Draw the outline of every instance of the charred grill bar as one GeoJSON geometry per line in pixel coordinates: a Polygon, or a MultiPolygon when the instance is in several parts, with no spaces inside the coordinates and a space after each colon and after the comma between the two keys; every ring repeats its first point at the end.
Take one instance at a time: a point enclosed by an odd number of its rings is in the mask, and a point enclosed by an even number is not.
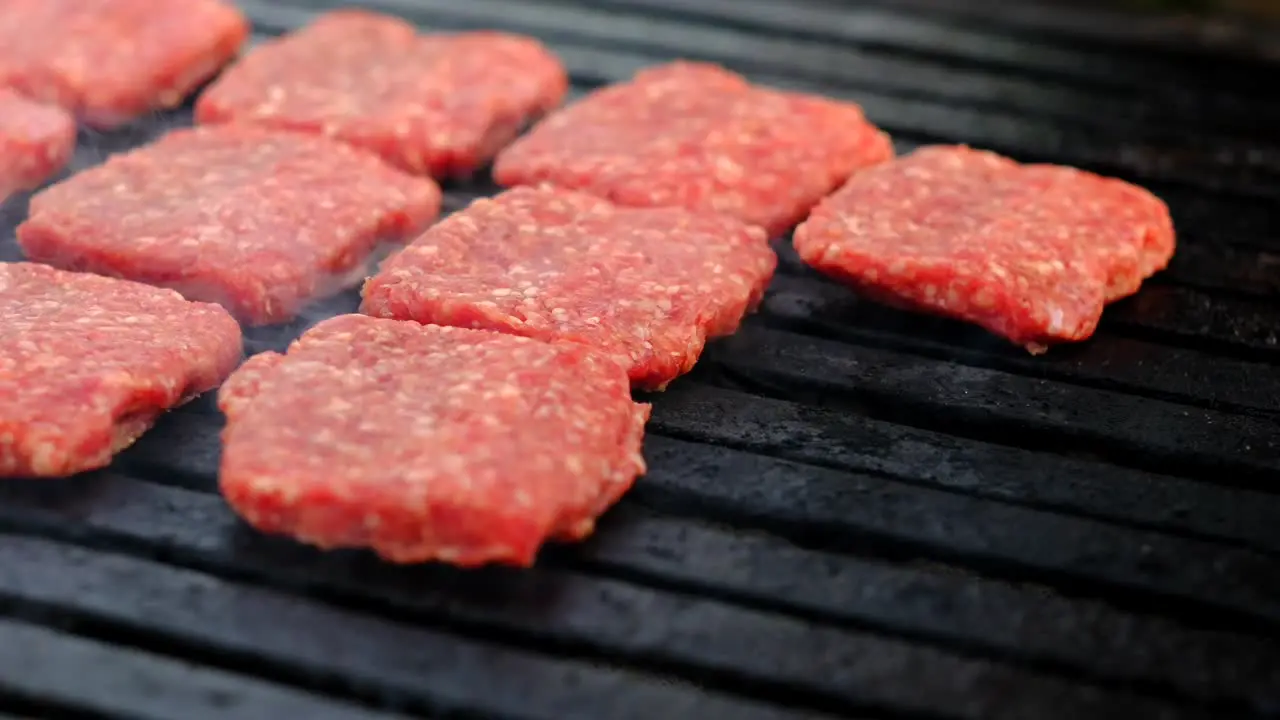
{"type": "MultiPolygon", "coordinates": [[[[1034,359],[970,328],[874,307],[804,269],[788,250],[763,311],[736,336],[712,347],[694,373],[657,398],[646,450],[652,469],[584,547],[551,549],[533,572],[391,568],[357,552],[325,554],[257,535],[238,524],[215,492],[220,417],[207,397],[167,417],[109,470],[72,481],[0,485],[0,716],[121,718],[436,717],[489,718],[879,718],[1280,717],[1280,282],[1280,146],[1274,64],[1199,50],[1180,26],[1090,14],[987,1],[961,12],[938,0],[772,2],[768,0],[375,0],[364,4],[439,30],[494,27],[540,36],[566,61],[578,93],[676,56],[720,62],[760,82],[854,99],[906,149],[921,142],[965,142],[1017,156],[1085,166],[1143,183],[1169,201],[1181,243],[1171,268],[1107,313],[1094,340],[1034,359]]],[[[82,137],[73,170],[190,121],[190,108],[115,132],[82,137]]],[[[241,1],[261,35],[284,33],[338,0],[241,1]]],[[[351,292],[323,303],[291,326],[249,330],[249,350],[279,349],[316,319],[357,307],[351,292]]],[[[18,197],[3,207],[0,260],[19,259],[11,232],[26,210],[18,197]]],[[[446,187],[449,210],[494,189],[478,184],[446,187]]]]}

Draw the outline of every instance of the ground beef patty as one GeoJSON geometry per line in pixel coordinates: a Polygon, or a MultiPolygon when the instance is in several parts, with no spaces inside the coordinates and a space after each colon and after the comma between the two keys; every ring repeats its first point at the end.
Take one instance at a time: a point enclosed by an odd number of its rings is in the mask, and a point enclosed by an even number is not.
{"type": "Polygon", "coordinates": [[[1020,164],[989,152],[960,147],[930,147],[855,177],[816,208],[795,233],[795,246],[802,259],[822,272],[848,282],[867,295],[891,304],[970,321],[1037,353],[1051,343],[1087,339],[1094,330],[1106,303],[1135,293],[1144,279],[1166,266],[1174,251],[1175,234],[1166,205],[1149,192],[1124,182],[1065,167],[1020,164]]]}
{"type": "Polygon", "coordinates": [[[75,148],[76,130],[74,119],[58,108],[33,102],[12,91],[0,87],[0,203],[12,192],[33,189],[67,164],[75,148]]]}
{"type": "Polygon", "coordinates": [[[369,547],[388,560],[405,563],[438,560],[465,566],[495,563],[529,566],[546,539],[578,540],[592,533],[595,519],[630,487],[645,466],[639,449],[650,406],[632,402],[625,373],[608,360],[576,345],[553,345],[497,333],[346,315],[321,322],[282,354],[255,355],[222,388],[219,402],[227,417],[220,477],[223,495],[241,516],[261,531],[286,534],[323,548],[369,547]]]}
{"type": "Polygon", "coordinates": [[[0,85],[14,88],[34,98],[64,107],[92,126],[111,127],[151,111],[179,106],[186,96],[235,56],[250,31],[245,17],[231,5],[217,0],[5,0],[0,11],[0,85]]]}
{"type": "Polygon", "coordinates": [[[413,177],[392,168],[373,155],[322,137],[243,127],[181,129],[150,145],[122,154],[38,193],[31,202],[29,219],[18,228],[18,241],[31,259],[69,269],[84,270],[175,288],[191,299],[219,302],[249,324],[265,324],[289,320],[307,301],[361,281],[363,265],[380,240],[401,241],[417,233],[439,213],[440,191],[430,179],[413,177]]]}
{"type": "Polygon", "coordinates": [[[772,235],[780,234],[803,218],[813,205],[859,169],[890,159],[894,153],[888,137],[869,124],[858,106],[821,97],[754,87],[737,75],[713,65],[679,62],[642,71],[631,81],[602,89],[549,117],[499,155],[493,172],[502,185],[550,183],[563,187],[587,191],[626,206],[677,206],[696,211],[719,211],[765,228],[772,235]]]}
{"type": "Polygon", "coordinates": [[[468,175],[486,163],[532,119],[559,105],[568,89],[567,74],[559,61],[533,38],[490,32],[422,36],[400,19],[363,11],[345,10],[330,12],[299,31],[259,46],[226,72],[197,101],[196,116],[199,123],[245,123],[324,134],[370,150],[403,169],[437,177],[468,175]]]}
{"type": "Polygon", "coordinates": [[[364,287],[362,311],[374,316],[494,330],[541,339],[580,342],[618,359],[638,386],[658,390],[694,365],[707,338],[734,333],[744,315],[756,307],[775,269],[776,258],[761,230],[725,216],[694,214],[678,208],[621,208],[588,194],[548,188],[516,188],[491,199],[481,199],[435,226],[389,262],[364,287]]]}
{"type": "Polygon", "coordinates": [[[29,263],[0,263],[0,424],[0,477],[57,477],[106,466],[113,455],[145,432],[160,412],[218,385],[241,359],[241,333],[235,321],[219,306],[188,302],[174,292],[126,281],[64,271],[29,263]]]}

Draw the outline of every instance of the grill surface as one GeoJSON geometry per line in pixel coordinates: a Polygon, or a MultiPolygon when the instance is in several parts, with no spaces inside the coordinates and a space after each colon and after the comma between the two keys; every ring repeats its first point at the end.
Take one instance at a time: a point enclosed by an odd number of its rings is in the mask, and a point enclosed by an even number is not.
{"type": "MultiPolygon", "coordinates": [[[[1034,358],[963,326],[876,308],[806,271],[788,250],[766,307],[735,337],[713,346],[695,372],[657,399],[646,450],[652,469],[583,547],[550,549],[533,572],[387,567],[360,553],[320,553],[243,529],[216,495],[219,416],[208,397],[168,416],[108,471],[69,481],[0,485],[0,711],[23,717],[330,718],[409,716],[475,718],[1082,718],[1280,717],[1280,344],[1280,217],[1270,209],[1280,193],[1280,107],[1273,65],[1215,50],[1187,26],[984,0],[961,9],[941,0],[863,2],[742,0],[380,0],[365,3],[436,29],[495,27],[534,34],[549,42],[569,66],[578,93],[676,55],[721,62],[762,82],[854,99],[907,150],[924,141],[968,142],[1030,159],[1078,164],[1140,181],[1169,200],[1180,232],[1178,257],[1135,298],[1110,308],[1094,341],[1034,358]]],[[[190,120],[189,108],[115,133],[82,137],[76,170],[190,120]]],[[[294,28],[331,2],[243,0],[261,38],[294,28]]],[[[323,303],[293,326],[250,331],[249,350],[280,349],[311,322],[358,305],[351,292],[323,303]]],[[[19,259],[11,232],[26,210],[18,197],[0,215],[0,259],[19,259]]],[[[451,210],[493,187],[448,187],[451,210]]],[[[1258,49],[1258,37],[1238,33],[1234,49],[1258,49]]]]}

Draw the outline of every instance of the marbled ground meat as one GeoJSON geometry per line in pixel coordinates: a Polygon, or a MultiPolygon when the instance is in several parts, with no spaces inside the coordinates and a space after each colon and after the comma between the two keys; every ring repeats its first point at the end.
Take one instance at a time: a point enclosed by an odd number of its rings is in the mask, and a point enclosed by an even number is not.
{"type": "Polygon", "coordinates": [[[658,390],[694,365],[708,338],[734,333],[745,314],[756,308],[775,269],[776,258],[762,230],[726,216],[693,213],[677,208],[624,208],[584,193],[548,188],[516,188],[491,199],[481,199],[428,230],[365,285],[362,311],[374,316],[494,330],[546,340],[580,342],[617,359],[638,386],[658,390]]]}
{"type": "Polygon", "coordinates": [[[961,147],[943,146],[921,149],[897,161],[861,173],[817,207],[795,233],[794,244],[802,259],[822,272],[847,282],[868,296],[891,304],[973,322],[1036,353],[1052,343],[1086,339],[1093,333],[1106,303],[1135,293],[1146,278],[1166,266],[1174,251],[1175,234],[1166,205],[1152,194],[1131,184],[1071,168],[1043,165],[1022,165],[993,153],[961,147]]]}
{"type": "Polygon", "coordinates": [[[235,7],[221,0],[4,0],[0,14],[0,85],[14,88],[33,98],[65,108],[93,127],[112,127],[153,111],[177,107],[186,97],[234,57],[249,34],[249,23],[235,7]]]}
{"type": "Polygon", "coordinates": [[[227,416],[220,480],[227,501],[248,523],[265,532],[286,534],[321,547],[369,547],[388,560],[405,563],[436,560],[467,566],[494,563],[529,565],[546,539],[578,540],[592,532],[596,518],[622,495],[645,468],[639,449],[650,406],[632,402],[626,374],[612,362],[576,344],[555,345],[499,333],[346,315],[320,322],[284,353],[253,356],[221,389],[220,404],[227,416]]]}
{"type": "Polygon", "coordinates": [[[158,413],[218,385],[241,360],[241,329],[225,310],[215,305],[189,302],[173,291],[90,274],[74,273],[29,263],[0,263],[0,424],[0,477],[58,477],[105,466],[115,454],[147,430],[158,413]]]}
{"type": "Polygon", "coordinates": [[[0,88],[0,202],[12,192],[31,189],[42,183],[68,163],[75,148],[76,130],[74,118],[58,108],[34,102],[11,90],[0,88]]]}
{"type": "Polygon", "coordinates": [[[324,134],[369,150],[405,170],[439,177],[468,175],[486,164],[534,118],[559,105],[568,90],[568,79],[562,64],[534,38],[494,32],[420,35],[413,26],[397,18],[354,9],[329,12],[303,29],[259,46],[225,73],[201,95],[196,107],[196,119],[204,124],[235,122],[324,134]]]}
{"type": "Polygon", "coordinates": [[[816,96],[755,87],[734,73],[710,64],[678,62],[643,70],[630,81],[604,88],[549,116],[499,155],[494,167],[495,180],[506,186],[547,183],[592,193],[624,206],[674,206],[696,211],[719,211],[763,228],[772,236],[780,234],[802,219],[812,206],[859,169],[891,159],[894,151],[888,137],[868,122],[857,105],[816,96]]]}
{"type": "Polygon", "coordinates": [[[44,190],[32,199],[29,218],[18,229],[18,241],[30,259],[69,269],[89,271],[177,289],[190,299],[222,303],[240,320],[254,325],[288,321],[309,301],[361,280],[363,266],[380,241],[400,242],[417,233],[438,214],[441,195],[433,180],[404,174],[369,153],[323,137],[237,126],[175,130],[155,143],[120,155],[44,190]]]}

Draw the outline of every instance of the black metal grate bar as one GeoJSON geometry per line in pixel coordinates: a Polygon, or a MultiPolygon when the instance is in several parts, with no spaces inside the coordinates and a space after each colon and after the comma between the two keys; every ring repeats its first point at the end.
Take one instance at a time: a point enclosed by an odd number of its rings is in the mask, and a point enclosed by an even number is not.
{"type": "Polygon", "coordinates": [[[1189,537],[1231,543],[1269,553],[1280,553],[1280,543],[1272,525],[1280,500],[1276,496],[1242,490],[1226,492],[1195,482],[1126,469],[1088,459],[1050,458],[1023,448],[978,441],[779,400],[768,399],[692,385],[663,402],[654,421],[656,430],[666,434],[849,472],[873,474],[916,486],[937,488],[960,494],[1189,537]]]}
{"type": "Polygon", "coordinates": [[[1240,130],[1239,123],[1263,137],[1265,117],[1206,113],[1190,107],[1180,107],[1171,119],[1156,106],[1133,101],[1132,96],[1103,97],[1065,87],[1046,87],[1043,83],[980,70],[961,71],[948,64],[892,55],[844,42],[809,38],[799,40],[778,35],[724,27],[723,23],[701,25],[637,13],[619,23],[619,3],[548,2],[533,6],[499,0],[490,8],[482,4],[419,3],[414,0],[379,0],[380,4],[400,12],[418,13],[434,22],[490,18],[501,3],[506,21],[535,31],[602,47],[624,47],[635,50],[686,53],[695,48],[700,55],[757,72],[792,75],[826,83],[972,104],[976,103],[1096,127],[1148,132],[1154,129],[1150,122],[1159,118],[1164,128],[1170,119],[1201,127],[1240,130]]]}
{"type": "MultiPolygon", "coordinates": [[[[1280,185],[1280,165],[1272,162],[1280,153],[1255,140],[1241,159],[1220,141],[1197,151],[1183,139],[1174,148],[1127,138],[1104,143],[1089,129],[1072,132],[1062,126],[1000,111],[978,111],[962,105],[943,105],[934,101],[883,94],[870,88],[855,92],[806,78],[803,72],[785,75],[756,71],[752,76],[779,87],[819,92],[859,101],[873,120],[904,139],[961,141],[1019,154],[1030,159],[1056,160],[1127,174],[1142,180],[1181,184],[1260,199],[1274,198],[1280,185]]],[[[643,20],[602,14],[597,20],[586,8],[568,7],[558,16],[552,3],[532,5],[515,0],[478,0],[462,5],[441,0],[378,0],[367,5],[400,14],[436,29],[458,29],[496,26],[533,33],[548,39],[577,79],[599,83],[621,80],[640,68],[676,54],[724,62],[733,67],[735,63],[694,43],[664,44],[669,33],[658,28],[637,32],[644,45],[591,39],[599,27],[630,27],[643,20]]],[[[302,12],[250,0],[242,3],[260,21],[283,29],[302,12]]],[[[321,0],[324,7],[341,7],[339,0],[321,0]]]]}
{"type": "Polygon", "coordinates": [[[1168,400],[1206,408],[1229,409],[1243,414],[1280,412],[1280,382],[1271,363],[1219,356],[1211,351],[1174,347],[1150,341],[1125,337],[1109,321],[1090,344],[1037,357],[999,343],[971,327],[931,318],[917,317],[859,300],[841,286],[783,275],[776,280],[764,305],[764,322],[770,326],[857,345],[883,347],[1030,376],[1168,400]]]}
{"type": "MultiPolygon", "coordinates": [[[[753,718],[788,717],[786,713],[740,707],[675,681],[666,685],[629,679],[619,673],[595,672],[588,665],[520,655],[482,642],[467,642],[442,633],[369,618],[314,602],[300,602],[295,595],[240,585],[201,573],[44,540],[14,538],[0,552],[6,563],[0,595],[52,608],[62,617],[85,616],[88,623],[110,624],[116,633],[131,633],[161,645],[182,646],[186,654],[223,662],[236,669],[252,668],[262,675],[280,674],[303,683],[372,698],[383,697],[420,712],[452,712],[476,705],[504,717],[557,717],[556,708],[573,701],[593,705],[602,716],[641,719],[660,708],[685,712],[704,710],[719,718],[738,710],[753,718]],[[500,680],[505,690],[494,694],[491,684],[500,680]],[[73,576],[61,570],[70,564],[78,569],[73,576]]],[[[214,530],[234,530],[224,510],[212,508],[224,526],[214,530]]],[[[225,559],[237,564],[233,546],[225,559]]],[[[188,549],[170,542],[170,552],[188,549]]]]}
{"type": "MultiPolygon", "coordinates": [[[[1078,84],[1096,91],[1108,88],[1156,96],[1166,100],[1186,99],[1189,87],[1209,101],[1233,95],[1232,91],[1265,88],[1265,77],[1255,72],[1270,63],[1238,65],[1223,57],[1207,63],[1203,57],[1154,59],[1131,47],[1119,53],[1099,52],[1096,47],[1044,42],[1044,37],[1023,37],[994,30],[991,25],[1009,16],[1007,3],[998,11],[982,13],[979,20],[966,23],[949,22],[935,14],[923,17],[915,13],[892,12],[883,7],[850,7],[850,3],[804,0],[786,9],[766,0],[598,0],[592,4],[635,10],[691,21],[746,29],[762,34],[822,42],[839,42],[969,67],[992,67],[1008,74],[1025,74],[1078,84]],[[1233,67],[1253,72],[1218,75],[1222,69],[1233,67]]],[[[1094,15],[1095,28],[1110,24],[1094,15]]],[[[947,3],[954,12],[961,5],[947,3]]]]}
{"type": "MultiPolygon", "coordinates": [[[[667,665],[699,664],[712,673],[727,665],[758,688],[787,684],[773,690],[794,703],[811,696],[811,702],[849,707],[881,703],[904,709],[910,714],[983,718],[1078,717],[1083,712],[1125,712],[1144,717],[1181,717],[1171,706],[1067,684],[988,661],[969,660],[897,641],[653,590],[608,580],[561,575],[552,569],[539,578],[506,573],[467,576],[438,572],[410,573],[387,567],[365,566],[341,585],[341,595],[366,594],[418,616],[447,613],[454,627],[480,625],[517,634],[536,632],[535,642],[573,650],[580,645],[596,643],[616,661],[630,655],[667,665]],[[1009,688],[1000,696],[974,696],[972,687],[989,683],[1009,688]],[[549,616],[542,605],[553,602],[559,612],[549,616]],[[885,666],[901,669],[896,677],[885,677],[885,666]]],[[[238,638],[253,642],[259,657],[273,641],[301,646],[322,640],[325,626],[355,632],[367,645],[343,645],[344,660],[357,661],[363,647],[380,654],[372,667],[405,667],[407,660],[385,654],[419,652],[442,643],[418,642],[403,629],[387,637],[357,619],[310,616],[296,597],[286,606],[259,609],[202,601],[191,588],[171,591],[186,601],[162,604],[166,612],[192,614],[175,620],[142,610],[141,598],[158,598],[165,590],[136,571],[129,575],[133,599],[122,593],[90,592],[88,604],[74,591],[95,576],[89,559],[76,560],[77,576],[68,578],[57,569],[68,561],[41,556],[44,540],[14,545],[13,562],[25,556],[49,566],[44,584],[69,587],[66,605],[81,610],[109,602],[116,612],[135,612],[133,621],[154,631],[165,626],[191,633],[190,622],[224,647],[238,638]]],[[[214,500],[170,490],[157,504],[187,521],[163,537],[171,552],[190,552],[187,543],[198,542],[199,556],[210,562],[209,542],[235,541],[236,529],[229,514],[214,500]]],[[[287,563],[273,563],[267,574],[310,558],[293,579],[317,588],[324,580],[352,573],[316,553],[286,548],[287,563]]],[[[35,568],[14,570],[29,599],[48,600],[35,568]]],[[[454,686],[464,678],[491,687],[493,666],[462,668],[454,686]]],[[[222,562],[244,570],[258,563],[230,545],[222,562]]],[[[434,674],[409,663],[409,679],[434,674]]],[[[201,596],[213,594],[213,580],[202,584],[201,596]]],[[[125,523],[126,532],[137,534],[138,523],[125,523]]],[[[505,688],[517,678],[499,677],[505,688]]],[[[235,598],[248,599],[248,591],[237,591],[235,598]]],[[[103,483],[103,492],[110,493],[116,486],[103,483]]],[[[0,594],[13,591],[5,581],[0,594]]],[[[87,520],[96,531],[96,517],[87,520]]]]}
{"type": "Polygon", "coordinates": [[[251,720],[272,720],[287,717],[339,720],[394,717],[316,698],[308,694],[205,668],[192,668],[185,663],[68,635],[52,630],[0,618],[0,691],[21,695],[58,698],[71,708],[85,707],[91,716],[103,717],[170,720],[176,708],[182,708],[182,717],[194,720],[235,717],[251,720]]]}
{"type": "Polygon", "coordinates": [[[1246,482],[1275,490],[1270,480],[1280,466],[1280,440],[1274,435],[1275,420],[1179,406],[1173,403],[957,365],[912,355],[849,345],[751,326],[712,351],[721,364],[756,384],[772,385],[774,393],[791,394],[804,390],[848,396],[846,404],[889,420],[931,426],[939,430],[1042,447],[1067,447],[1102,454],[1113,462],[1226,482],[1246,482]]]}
{"type": "MultiPolygon", "coordinates": [[[[777,480],[745,478],[709,495],[688,475],[713,472],[697,456],[702,451],[721,461],[773,469],[771,455],[782,455],[778,470],[844,479],[847,502],[868,506],[844,518],[850,532],[885,531],[891,539],[915,543],[946,542],[946,529],[914,529],[907,518],[885,515],[882,510],[897,503],[926,507],[939,503],[938,516],[960,506],[982,508],[1020,522],[998,534],[1025,532],[1044,536],[1045,545],[1080,546],[1082,539],[1102,531],[1123,548],[1110,561],[1150,567],[1151,580],[1159,583],[1162,566],[1179,562],[1203,565],[1204,580],[1186,585],[1186,590],[1208,604],[1229,588],[1254,597],[1254,615],[1277,616],[1275,539],[1265,523],[1276,516],[1274,498],[1241,491],[1214,491],[1210,487],[1110,469],[1116,490],[1090,500],[1109,476],[1090,476],[1091,463],[1063,461],[1060,468],[1042,470],[1048,483],[1019,476],[1022,469],[1035,467],[1035,456],[1020,450],[960,441],[887,424],[872,424],[859,432],[860,421],[804,407],[686,383],[682,389],[672,389],[655,410],[653,429],[660,434],[743,450],[726,456],[705,446],[654,437],[649,448],[679,448],[686,457],[657,456],[647,483],[636,490],[664,488],[691,497],[733,497],[747,487],[765,490],[777,480]],[[1061,518],[1056,535],[1045,528],[1032,532],[1046,513],[1039,510],[1066,510],[1080,519],[1061,518]],[[1231,551],[1195,539],[1220,539],[1224,535],[1241,548],[1231,551]],[[826,473],[794,463],[818,465],[839,472],[826,473]],[[1142,505],[1129,511],[1122,503],[1127,498],[1142,505]],[[1166,531],[1159,535],[1141,531],[1148,526],[1166,531]],[[1134,530],[1114,526],[1117,519],[1134,530]]],[[[165,424],[131,455],[146,459],[133,467],[149,476],[177,471],[190,487],[211,491],[219,450],[206,421],[165,424]]],[[[1047,556],[1042,563],[1034,547],[1023,545],[1013,555],[1045,572],[1060,572],[1063,562],[1047,556]]],[[[704,483],[725,482],[726,472],[716,469],[704,483]]],[[[1125,587],[1133,584],[1118,570],[1115,578],[1125,587]]],[[[780,498],[760,506],[772,513],[780,498]]]]}
{"type": "Polygon", "coordinates": [[[869,4],[912,13],[926,13],[941,20],[988,31],[996,30],[1035,40],[1053,40],[1079,50],[1097,50],[1123,57],[1157,58],[1173,63],[1214,64],[1215,68],[1244,70],[1255,69],[1257,60],[1280,60],[1274,45],[1273,27],[1247,16],[1230,16],[1220,13],[1199,17],[1189,17],[1142,12],[1131,1],[1128,8],[1105,2],[1059,3],[1040,0],[978,0],[961,4],[942,0],[869,0],[869,4]]]}

